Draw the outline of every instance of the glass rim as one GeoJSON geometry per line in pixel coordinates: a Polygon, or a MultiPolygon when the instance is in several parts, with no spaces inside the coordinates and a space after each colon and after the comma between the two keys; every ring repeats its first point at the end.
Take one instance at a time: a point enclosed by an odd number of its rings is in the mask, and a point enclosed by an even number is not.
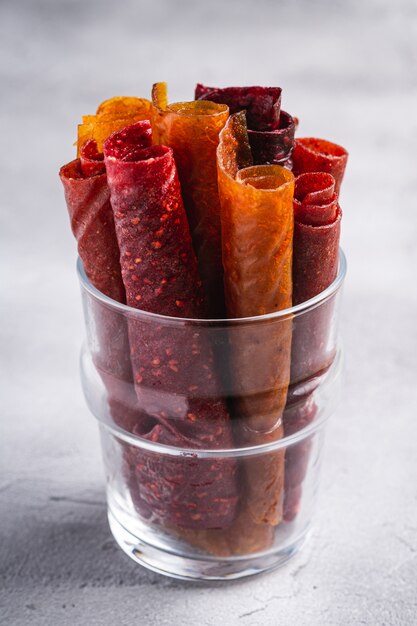
{"type": "Polygon", "coordinates": [[[198,325],[222,326],[241,325],[290,318],[296,315],[304,313],[318,307],[332,297],[339,289],[343,283],[347,269],[347,262],[343,249],[339,246],[339,257],[338,272],[336,278],[328,287],[312,298],[294,306],[270,313],[255,316],[236,318],[192,318],[176,317],[153,313],[129,306],[112,299],[94,287],[87,277],[81,258],[77,258],[76,267],[79,280],[81,285],[88,293],[108,307],[130,316],[142,317],[147,320],[165,324],[182,326],[184,323],[198,325]]]}

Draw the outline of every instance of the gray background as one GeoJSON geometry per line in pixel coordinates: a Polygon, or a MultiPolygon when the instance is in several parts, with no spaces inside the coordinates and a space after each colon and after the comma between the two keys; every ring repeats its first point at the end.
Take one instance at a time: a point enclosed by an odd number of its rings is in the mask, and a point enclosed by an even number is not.
{"type": "Polygon", "coordinates": [[[416,355],[417,333],[416,247],[417,125],[417,5],[415,1],[274,1],[120,1],[3,0],[0,4],[1,306],[0,579],[0,624],[52,625],[258,625],[411,624],[417,620],[417,414],[416,355]],[[301,118],[300,134],[326,137],[346,146],[351,154],[341,200],[344,211],[343,242],[349,261],[342,329],[347,353],[343,404],[329,428],[315,534],[309,546],[281,571],[245,582],[204,588],[164,579],[135,565],[116,548],[107,527],[98,433],[83,401],[78,376],[78,354],[84,331],[75,268],[75,252],[57,172],[60,165],[74,157],[75,126],[83,113],[93,113],[99,101],[117,94],[148,95],[155,80],[168,80],[172,99],[191,99],[196,80],[216,84],[272,84],[284,87],[283,107],[301,118]]]}

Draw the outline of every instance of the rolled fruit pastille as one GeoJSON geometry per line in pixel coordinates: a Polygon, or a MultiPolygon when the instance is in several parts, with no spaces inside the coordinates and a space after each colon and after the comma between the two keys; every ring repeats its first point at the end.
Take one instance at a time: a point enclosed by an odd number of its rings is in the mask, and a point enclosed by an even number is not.
{"type": "MultiPolygon", "coordinates": [[[[307,301],[326,289],[336,279],[338,267],[341,213],[335,186],[335,179],[331,174],[322,172],[300,174],[295,181],[294,206],[293,298],[294,305],[307,301]]],[[[322,376],[334,360],[333,341],[329,342],[334,301],[329,301],[297,318],[293,330],[291,370],[291,383],[284,418],[284,428],[286,436],[293,434],[306,426],[316,418],[317,407],[314,401],[314,390],[322,376]]],[[[296,516],[300,507],[301,488],[306,472],[311,444],[310,439],[306,440],[287,449],[285,461],[285,486],[284,519],[291,522],[296,516]]]]}
{"type": "MultiPolygon", "coordinates": [[[[246,133],[245,114],[241,112],[232,116],[222,132],[218,152],[218,170],[221,207],[223,262],[225,277],[225,295],[228,315],[232,318],[254,316],[275,312],[290,307],[292,302],[291,262],[292,258],[294,177],[288,169],[276,165],[248,166],[250,151],[246,133]]],[[[282,413],[285,405],[290,371],[291,319],[281,320],[274,324],[248,324],[243,335],[240,331],[236,342],[231,334],[233,373],[237,399],[235,408],[238,418],[235,431],[239,445],[257,445],[277,440],[283,436],[282,413]]],[[[283,475],[283,454],[278,452],[246,461],[246,506],[255,523],[278,524],[282,519],[283,475]]]]}
{"type": "MultiPolygon", "coordinates": [[[[295,306],[312,298],[328,287],[336,279],[338,267],[341,219],[342,215],[335,189],[335,181],[332,175],[322,172],[302,174],[296,178],[294,202],[294,242],[293,265],[293,301],[295,306]]],[[[305,328],[302,333],[295,332],[293,338],[293,356],[291,366],[291,379],[293,383],[304,382],[309,378],[328,368],[334,357],[333,353],[327,354],[326,349],[329,320],[327,306],[323,305],[304,317],[310,328],[305,328]]],[[[302,328],[302,317],[297,327],[302,328]]]]}
{"type": "MultiPolygon", "coordinates": [[[[217,153],[222,226],[223,261],[225,270],[225,286],[227,310],[230,318],[260,315],[291,306],[291,267],[293,214],[292,203],[294,178],[290,170],[274,165],[252,167],[252,158],[246,131],[245,114],[241,112],[231,116],[221,134],[217,153]]],[[[262,444],[275,441],[283,436],[282,417],[289,380],[291,336],[291,318],[274,324],[270,322],[263,324],[231,323],[229,333],[231,348],[231,367],[233,380],[230,395],[236,400],[233,415],[234,432],[236,447],[262,444]]],[[[182,537],[198,547],[218,556],[243,555],[267,550],[273,544],[275,527],[282,519],[284,476],[284,453],[281,451],[248,459],[243,463],[242,492],[238,517],[229,528],[222,530],[204,530],[183,532],[182,537]]]]}
{"type": "MultiPolygon", "coordinates": [[[[120,260],[128,305],[152,313],[180,318],[204,318],[203,294],[187,220],[181,197],[180,186],[172,150],[165,145],[151,145],[150,122],[139,122],[111,136],[104,144],[104,154],[120,252],[120,260]]],[[[137,395],[141,410],[153,419],[149,432],[136,432],[152,441],[182,448],[206,449],[229,448],[233,445],[230,420],[225,403],[220,399],[211,349],[200,332],[192,323],[165,324],[149,317],[133,317],[128,321],[132,363],[137,395]]],[[[141,514],[164,526],[184,528],[222,528],[231,524],[236,514],[238,496],[236,480],[236,463],[231,459],[205,459],[167,456],[132,448],[131,481],[132,496],[141,514]]]]}
{"type": "Polygon", "coordinates": [[[294,136],[296,125],[294,118],[286,112],[281,110],[281,87],[262,87],[258,86],[242,87],[212,88],[198,83],[195,90],[195,100],[205,100],[225,104],[229,107],[231,114],[242,110],[246,110],[247,128],[248,136],[254,164],[279,164],[291,168],[291,155],[294,144],[294,136]]]}
{"type": "Polygon", "coordinates": [[[112,209],[110,203],[110,192],[108,186],[103,156],[98,153],[96,143],[90,139],[83,147],[79,158],[63,166],[59,173],[63,186],[72,230],[78,244],[78,251],[83,263],[86,274],[93,285],[107,296],[120,302],[125,302],[125,291],[121,275],[119,260],[119,250],[116,237],[112,209]]]}
{"type": "Polygon", "coordinates": [[[219,134],[228,119],[228,106],[206,102],[183,102],[168,104],[166,83],[156,83],[153,88],[153,114],[152,121],[154,142],[172,147],[177,166],[184,204],[198,261],[198,266],[206,297],[207,317],[225,317],[223,283],[223,272],[221,256],[221,241],[220,210],[217,181],[216,150],[219,139],[219,134]]]}
{"type": "Polygon", "coordinates": [[[335,180],[335,192],[339,195],[348,157],[348,152],[341,146],[324,139],[314,138],[296,138],[293,154],[293,172],[295,176],[309,172],[323,172],[331,174],[335,180]]]}
{"type": "Polygon", "coordinates": [[[103,142],[114,132],[134,123],[143,120],[150,119],[151,115],[151,102],[143,98],[118,96],[102,102],[99,106],[95,115],[91,115],[83,116],[83,123],[78,126],[78,133],[77,146],[79,155],[82,146],[87,140],[92,139],[96,141],[98,152],[102,151],[103,142]]]}
{"type": "MultiPolygon", "coordinates": [[[[82,146],[79,158],[63,166],[59,173],[63,186],[72,230],[78,244],[78,252],[83,264],[86,275],[94,287],[107,296],[122,303],[127,302],[121,274],[119,259],[120,254],[115,231],[113,213],[110,203],[110,192],[108,187],[103,155],[98,153],[96,142],[90,139],[82,146]]],[[[99,306],[94,307],[93,315],[97,336],[97,347],[93,352],[94,362],[106,388],[108,402],[112,418],[120,426],[125,427],[138,419],[136,397],[131,393],[132,377],[127,330],[124,320],[99,306]]]]}

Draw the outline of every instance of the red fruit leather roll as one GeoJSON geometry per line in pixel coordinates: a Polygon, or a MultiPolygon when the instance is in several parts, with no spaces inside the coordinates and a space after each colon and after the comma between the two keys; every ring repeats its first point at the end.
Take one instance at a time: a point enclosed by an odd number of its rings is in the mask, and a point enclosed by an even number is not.
{"type": "MultiPolygon", "coordinates": [[[[318,172],[302,174],[296,178],[294,198],[293,296],[294,306],[314,297],[328,287],[336,279],[338,268],[341,213],[335,188],[335,180],[331,174],[318,172]]],[[[320,377],[325,373],[333,361],[335,355],[332,341],[329,341],[332,331],[331,325],[334,303],[332,299],[296,318],[293,327],[291,370],[291,380],[284,417],[284,425],[285,435],[290,435],[302,429],[316,417],[317,411],[313,393],[320,381],[320,377]]],[[[290,522],[296,515],[299,508],[301,493],[301,485],[305,476],[310,451],[310,440],[306,440],[287,449],[285,461],[285,480],[284,519],[290,522]]]]}
{"type": "MultiPolygon", "coordinates": [[[[305,438],[300,442],[291,446],[287,447],[285,454],[285,471],[283,517],[284,521],[289,522],[293,521],[297,515],[300,507],[302,492],[302,484],[306,475],[312,443],[311,438],[305,438]]],[[[285,436],[289,436],[308,426],[315,418],[317,414],[317,406],[314,400],[314,394],[308,396],[303,398],[300,402],[292,404],[287,404],[284,414],[284,424],[285,436]]]]}
{"type": "MultiPolygon", "coordinates": [[[[182,318],[200,318],[204,316],[203,294],[185,211],[182,201],[178,176],[172,150],[164,145],[151,145],[151,131],[149,122],[140,122],[112,135],[104,144],[104,154],[119,247],[123,281],[128,305],[151,313],[182,318]]],[[[232,446],[231,424],[225,403],[219,399],[218,383],[215,377],[212,349],[199,329],[191,322],[168,323],[161,318],[144,315],[128,321],[132,363],[137,396],[141,410],[153,419],[152,426],[148,432],[137,431],[140,435],[156,443],[185,448],[205,449],[228,448],[232,446]]],[[[135,448],[131,479],[132,497],[141,514],[164,526],[190,528],[224,528],[234,520],[238,498],[235,461],[167,456],[135,448]]]]}
{"type": "MultiPolygon", "coordinates": [[[[338,269],[341,211],[335,189],[335,182],[332,175],[324,173],[306,173],[297,177],[295,184],[294,207],[293,280],[293,301],[295,306],[312,298],[328,287],[336,278],[338,269]]],[[[291,373],[291,383],[302,383],[328,368],[334,357],[333,353],[327,354],[327,341],[332,310],[331,301],[299,317],[294,325],[293,334],[291,373]]]]}
{"type": "MultiPolygon", "coordinates": [[[[125,291],[121,275],[118,248],[103,155],[98,153],[95,140],[90,140],[83,145],[79,158],[63,166],[59,173],[63,185],[72,231],[78,242],[78,250],[86,274],[93,286],[108,297],[123,303],[125,302],[125,291]]],[[[127,330],[124,320],[107,310],[98,303],[93,312],[99,347],[93,355],[95,365],[106,387],[108,401],[112,417],[118,425],[124,426],[126,421],[136,420],[136,397],[131,393],[132,377],[127,330]]]]}
{"type": "Polygon", "coordinates": [[[120,302],[125,302],[125,291],[122,280],[119,259],[119,250],[115,232],[113,214],[110,202],[110,192],[108,187],[103,155],[98,154],[95,140],[85,142],[79,158],[62,167],[59,174],[62,181],[73,233],[78,243],[78,251],[83,263],[86,274],[92,284],[100,291],[109,297],[120,302]]]}
{"type": "Polygon", "coordinates": [[[323,139],[313,138],[296,138],[292,157],[293,163],[293,172],[295,176],[309,172],[325,172],[331,174],[335,180],[335,192],[339,195],[348,157],[348,153],[342,146],[323,139]]]}
{"type": "Polygon", "coordinates": [[[197,84],[195,91],[195,100],[207,100],[228,106],[231,114],[244,110],[246,111],[247,129],[254,164],[278,164],[291,168],[291,155],[294,144],[295,122],[293,117],[281,109],[281,87],[262,87],[258,86],[215,88],[197,84]]]}

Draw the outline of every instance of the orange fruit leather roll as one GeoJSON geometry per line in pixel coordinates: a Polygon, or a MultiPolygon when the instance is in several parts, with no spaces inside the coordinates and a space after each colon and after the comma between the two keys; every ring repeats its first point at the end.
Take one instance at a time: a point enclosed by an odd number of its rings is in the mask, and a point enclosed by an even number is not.
{"type": "Polygon", "coordinates": [[[216,151],[219,140],[219,134],[228,119],[229,111],[228,106],[205,101],[183,102],[168,104],[166,83],[156,83],[152,92],[153,107],[152,124],[154,143],[166,145],[173,149],[179,175],[183,200],[198,262],[198,266],[206,297],[207,310],[209,317],[221,318],[225,316],[221,246],[220,207],[217,180],[216,151]]]}
{"type": "MultiPolygon", "coordinates": [[[[221,133],[217,152],[219,191],[221,207],[222,244],[226,305],[229,318],[250,317],[273,312],[292,306],[292,264],[294,176],[289,170],[277,165],[251,166],[252,158],[247,135],[245,113],[241,112],[232,115],[221,133]]],[[[252,446],[274,442],[284,436],[282,416],[285,405],[290,376],[291,332],[291,317],[273,321],[230,323],[231,366],[234,433],[236,446],[252,446]]],[[[230,528],[217,531],[213,530],[182,534],[189,542],[220,556],[247,554],[269,549],[274,539],[274,528],[283,520],[284,450],[247,458],[242,464],[240,513],[230,528]]]]}
{"type": "MultiPolygon", "coordinates": [[[[277,165],[247,166],[250,151],[244,112],[239,112],[231,116],[221,136],[217,153],[222,232],[222,243],[226,305],[229,318],[248,317],[271,313],[290,307],[292,303],[292,264],[294,176],[289,170],[277,165]]],[[[235,384],[235,419],[237,444],[247,446],[274,442],[283,436],[282,415],[285,405],[290,375],[291,331],[291,317],[262,322],[250,322],[237,332],[235,342],[231,333],[232,376],[235,384]]],[[[275,452],[245,460],[246,507],[255,523],[277,525],[282,520],[284,452],[275,452]]]]}
{"type": "Polygon", "coordinates": [[[104,142],[112,133],[132,124],[139,121],[146,120],[150,120],[152,106],[150,101],[143,98],[118,96],[105,101],[99,105],[95,115],[88,115],[82,117],[83,122],[78,127],[77,152],[79,156],[81,147],[87,140],[94,139],[97,144],[98,151],[101,152],[104,142]]]}

